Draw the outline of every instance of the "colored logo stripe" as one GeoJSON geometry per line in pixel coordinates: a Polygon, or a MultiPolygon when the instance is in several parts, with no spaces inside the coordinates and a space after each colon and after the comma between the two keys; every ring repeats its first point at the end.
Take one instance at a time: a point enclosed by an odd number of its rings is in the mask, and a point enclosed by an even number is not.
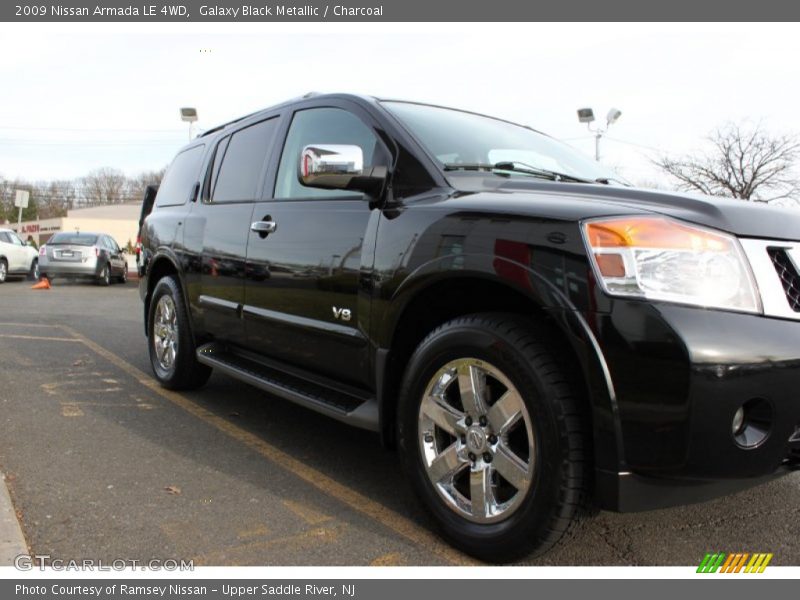
{"type": "Polygon", "coordinates": [[[753,554],[745,553],[733,553],[729,554],[721,553],[707,553],[698,567],[696,572],[701,573],[737,573],[741,572],[748,573],[763,573],[773,557],[773,553],[757,553],[753,554]]]}
{"type": "Polygon", "coordinates": [[[697,570],[698,573],[715,573],[727,555],[724,553],[716,553],[714,554],[706,554],[703,560],[697,570]]]}

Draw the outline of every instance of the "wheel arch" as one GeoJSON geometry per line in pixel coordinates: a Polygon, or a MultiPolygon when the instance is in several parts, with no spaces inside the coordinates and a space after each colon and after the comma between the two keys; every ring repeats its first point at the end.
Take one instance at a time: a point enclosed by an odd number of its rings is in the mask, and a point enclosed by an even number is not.
{"type": "Polygon", "coordinates": [[[153,291],[159,280],[166,276],[175,276],[182,293],[184,305],[188,314],[191,318],[191,313],[188,301],[187,292],[177,256],[167,248],[159,251],[148,262],[146,270],[146,290],[144,298],[144,321],[145,335],[148,336],[148,320],[150,309],[150,305],[153,291]]]}
{"type": "Polygon", "coordinates": [[[456,317],[482,312],[502,312],[528,316],[547,330],[546,335],[557,344],[557,349],[570,372],[581,374],[574,382],[587,402],[590,417],[596,468],[617,470],[623,461],[615,394],[602,351],[585,319],[562,293],[531,270],[515,263],[515,267],[525,268],[537,284],[528,286],[480,271],[467,270],[440,272],[430,269],[423,273],[418,271],[414,281],[406,281],[392,298],[376,339],[378,343],[376,365],[381,433],[385,444],[393,446],[400,384],[408,359],[425,336],[438,326],[456,317]]]}

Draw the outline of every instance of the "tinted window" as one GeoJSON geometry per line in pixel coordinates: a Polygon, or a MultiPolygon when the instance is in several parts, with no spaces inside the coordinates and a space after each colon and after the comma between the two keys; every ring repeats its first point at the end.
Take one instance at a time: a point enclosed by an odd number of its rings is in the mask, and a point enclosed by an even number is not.
{"type": "Polygon", "coordinates": [[[92,246],[96,244],[98,240],[98,236],[90,234],[66,233],[56,233],[48,242],[49,245],[67,245],[92,246]]]}
{"type": "Polygon", "coordinates": [[[188,149],[178,154],[166,172],[158,190],[156,200],[156,206],[166,206],[183,205],[188,201],[194,185],[197,181],[203,155],[204,145],[199,145],[188,149]]]}
{"type": "Polygon", "coordinates": [[[232,135],[226,149],[221,144],[217,151],[225,149],[220,169],[212,190],[212,202],[223,202],[246,201],[255,199],[266,157],[273,140],[277,118],[273,118],[242,129],[232,135]]]}
{"type": "Polygon", "coordinates": [[[362,148],[364,155],[364,167],[371,166],[379,143],[373,132],[356,116],[342,109],[332,108],[318,108],[298,111],[293,118],[281,158],[275,193],[275,198],[329,198],[355,195],[353,191],[325,190],[303,186],[299,181],[297,175],[298,164],[302,150],[306,145],[331,144],[341,144],[356,145],[362,148]]]}
{"type": "Polygon", "coordinates": [[[9,243],[10,243],[10,239],[7,233],[5,232],[0,232],[0,242],[9,243]]]}

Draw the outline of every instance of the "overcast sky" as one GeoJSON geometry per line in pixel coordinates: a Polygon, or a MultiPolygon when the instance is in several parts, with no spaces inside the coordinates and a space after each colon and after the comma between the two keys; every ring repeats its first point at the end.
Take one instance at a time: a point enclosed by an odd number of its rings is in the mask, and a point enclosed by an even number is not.
{"type": "Polygon", "coordinates": [[[424,101],[470,109],[528,124],[593,154],[593,139],[576,117],[576,108],[588,106],[601,118],[614,106],[624,113],[602,144],[603,161],[635,182],[655,181],[661,177],[645,158],[659,150],[677,155],[699,147],[708,131],[727,120],[754,119],[775,132],[800,132],[799,90],[800,25],[794,24],[698,25],[668,24],[482,24],[478,25],[414,24],[135,24],[53,25],[0,23],[0,177],[34,179],[72,178],[106,165],[131,173],[163,167],[188,138],[188,127],[179,120],[179,106],[196,106],[201,130],[308,91],[351,92],[424,101]]]}

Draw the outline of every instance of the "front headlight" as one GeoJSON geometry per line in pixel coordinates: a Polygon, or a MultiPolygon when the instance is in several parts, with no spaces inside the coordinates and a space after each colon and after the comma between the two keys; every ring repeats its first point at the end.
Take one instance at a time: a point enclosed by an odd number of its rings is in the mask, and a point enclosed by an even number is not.
{"type": "Polygon", "coordinates": [[[601,284],[605,291],[612,296],[632,297],[757,313],[761,312],[760,298],[748,263],[738,241],[734,236],[663,217],[637,217],[590,220],[583,223],[582,230],[601,284]]]}

